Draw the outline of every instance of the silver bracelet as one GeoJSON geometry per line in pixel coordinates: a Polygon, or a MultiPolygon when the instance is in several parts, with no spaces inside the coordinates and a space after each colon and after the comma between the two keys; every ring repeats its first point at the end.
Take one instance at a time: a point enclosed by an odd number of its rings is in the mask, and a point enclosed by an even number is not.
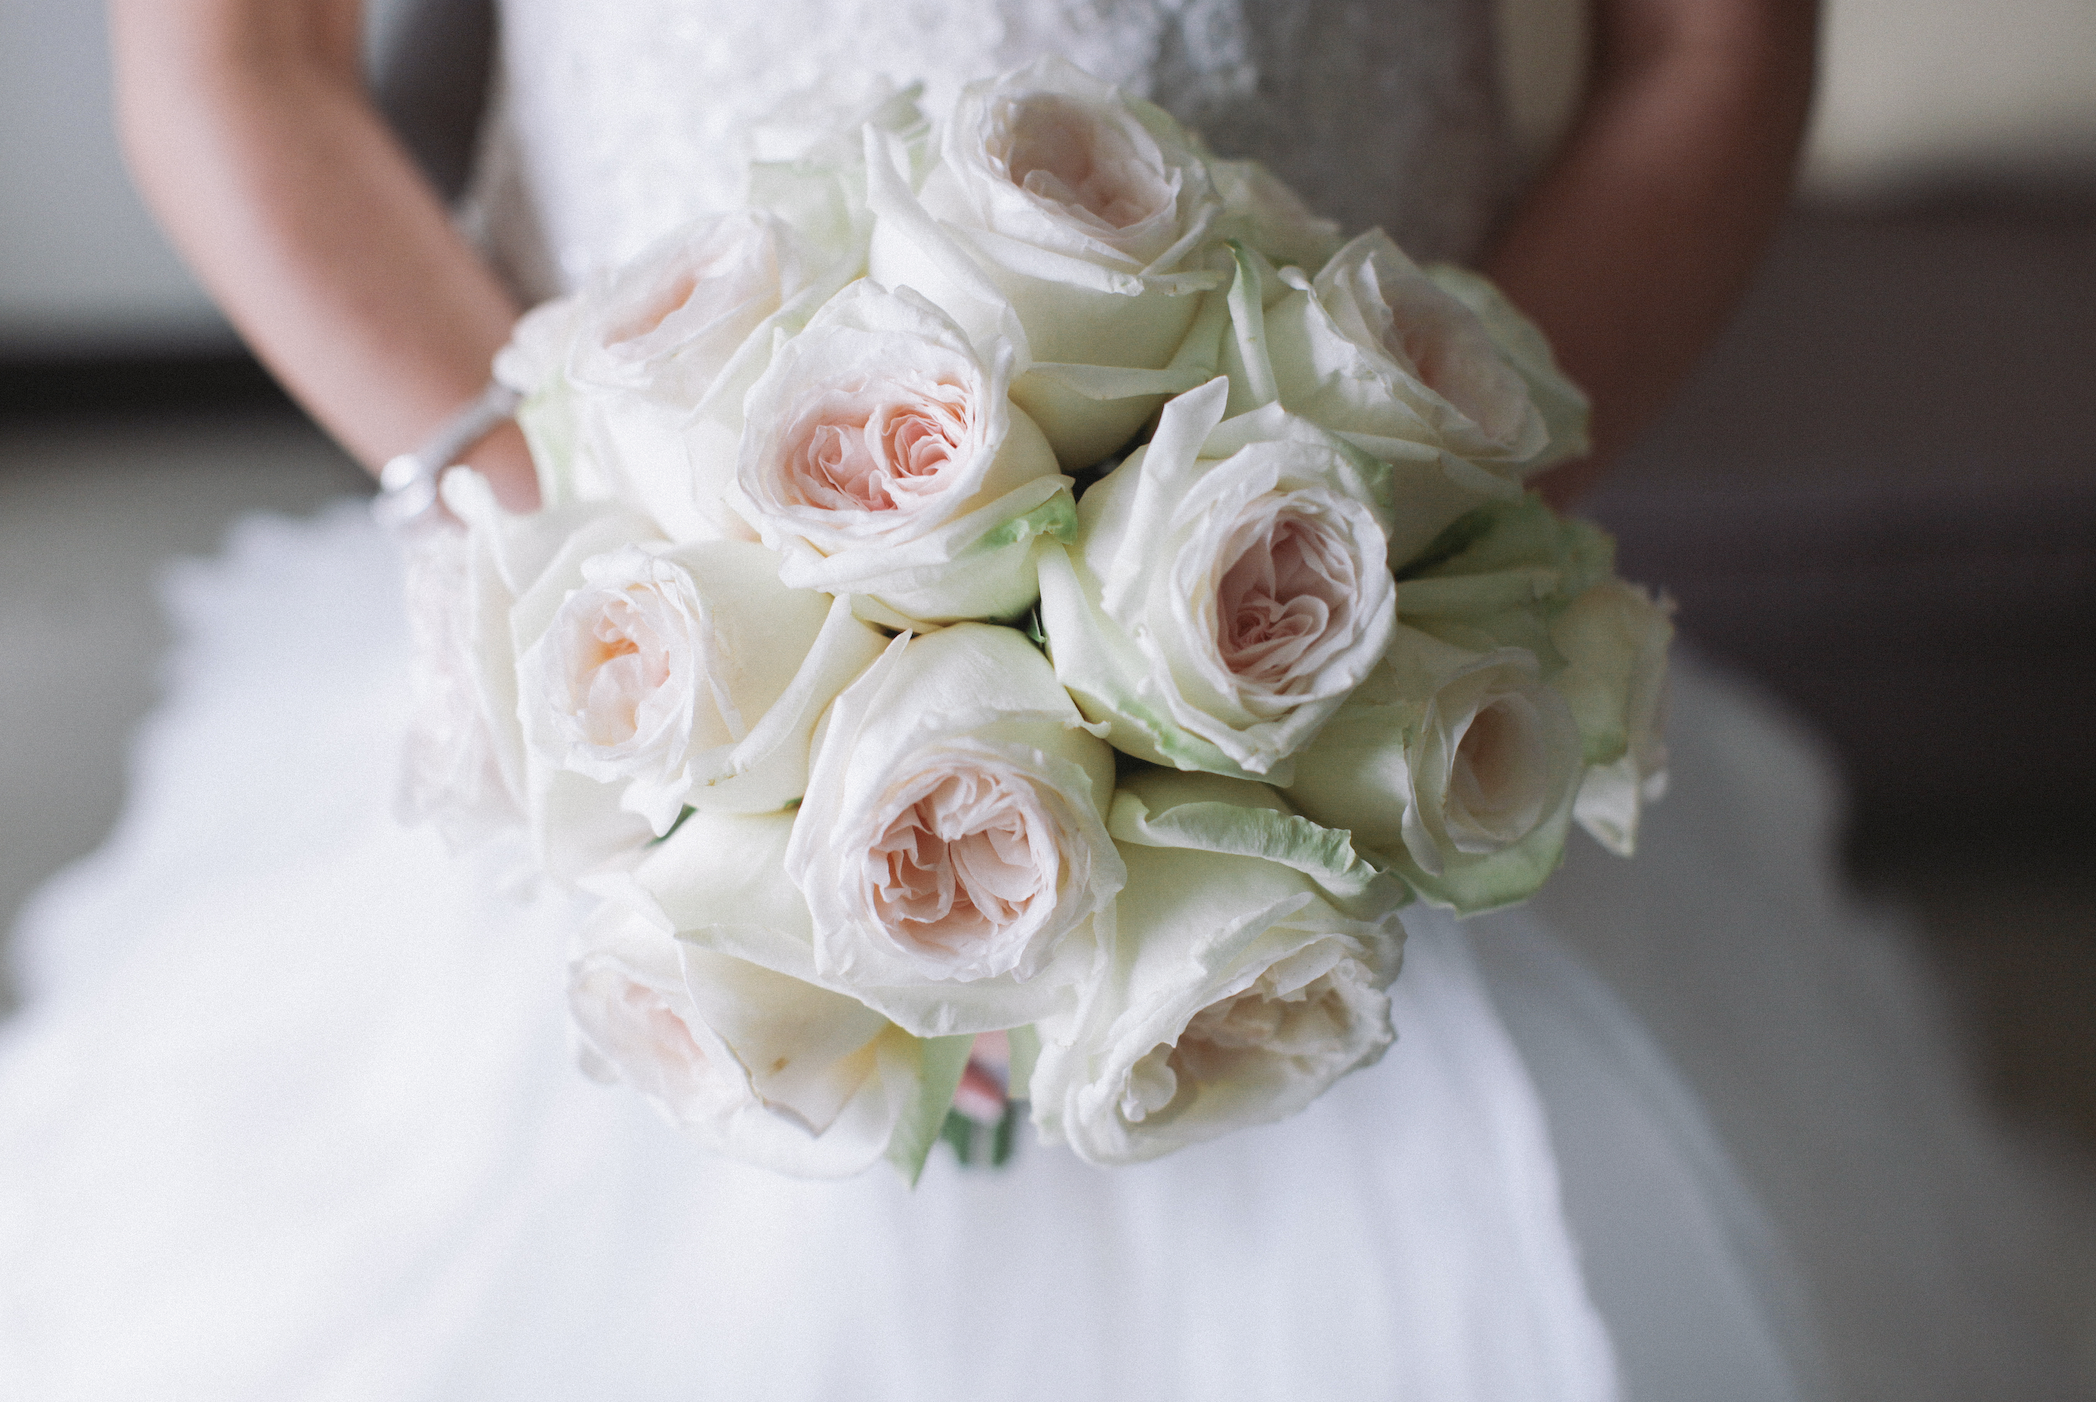
{"type": "Polygon", "coordinates": [[[439,479],[462,455],[513,415],[522,396],[508,387],[492,380],[476,398],[459,410],[419,447],[390,459],[379,472],[380,493],[371,506],[375,517],[390,530],[402,533],[443,517],[438,491],[439,479]]]}

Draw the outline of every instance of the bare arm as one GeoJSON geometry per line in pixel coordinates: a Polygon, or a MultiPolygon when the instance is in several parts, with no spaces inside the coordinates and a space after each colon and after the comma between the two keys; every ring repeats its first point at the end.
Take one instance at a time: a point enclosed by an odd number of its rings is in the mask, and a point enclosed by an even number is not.
{"type": "MultiPolygon", "coordinates": [[[[418,444],[481,387],[518,311],[505,290],[448,221],[444,208],[366,98],[361,71],[361,0],[110,0],[120,128],[137,181],[170,235],[257,354],[319,421],[370,468],[418,444]]],[[[514,508],[533,504],[537,492],[521,436],[509,427],[470,455],[514,508]]]]}
{"type": "Polygon", "coordinates": [[[1592,456],[1548,474],[1539,485],[1556,502],[1578,495],[1653,420],[1728,317],[1769,238],[1786,200],[1812,94],[1817,0],[1596,0],[1589,94],[1565,146],[1505,231],[1484,268],[1548,334],[1566,370],[1594,399],[1592,456]]]}

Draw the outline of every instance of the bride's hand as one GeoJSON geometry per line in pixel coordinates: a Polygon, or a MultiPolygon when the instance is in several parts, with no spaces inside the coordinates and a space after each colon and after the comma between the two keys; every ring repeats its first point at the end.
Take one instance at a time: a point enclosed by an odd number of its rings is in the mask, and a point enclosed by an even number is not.
{"type": "MultiPolygon", "coordinates": [[[[439,199],[367,99],[361,68],[361,0],[110,0],[120,130],[136,179],[172,239],[258,355],[328,430],[371,468],[418,444],[483,387],[517,312],[508,294],[452,225],[439,199]]],[[[534,504],[536,487],[521,435],[507,426],[468,455],[512,508],[534,504]]]]}
{"type": "Polygon", "coordinates": [[[1548,334],[1566,370],[1593,396],[1593,454],[1541,478],[1543,494],[1561,505],[1590,486],[1607,462],[1648,426],[1725,321],[1743,291],[1786,201],[1813,88],[1817,0],[1597,0],[1593,12],[1593,56],[1583,108],[1562,150],[1513,217],[1485,269],[1548,334]]]}

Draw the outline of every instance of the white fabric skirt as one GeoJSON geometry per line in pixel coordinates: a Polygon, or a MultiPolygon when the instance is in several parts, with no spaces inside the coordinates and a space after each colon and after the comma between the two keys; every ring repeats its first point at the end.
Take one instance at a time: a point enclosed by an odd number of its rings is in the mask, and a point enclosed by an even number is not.
{"type": "Polygon", "coordinates": [[[1394,998],[1399,1044],[1299,1117],[1135,1168],[1101,1172],[1029,1141],[1005,1171],[961,1170],[940,1150],[914,1193],[881,1169],[849,1183],[801,1183],[708,1158],[627,1092],[595,1086],[574,1070],[562,1013],[563,951],[580,907],[560,895],[521,896],[515,866],[493,851],[456,858],[391,816],[406,657],[395,556],[353,502],[309,522],[249,519],[221,559],[179,570],[169,591],[180,629],[167,699],[137,740],[128,810],[105,848],[52,882],[28,908],[16,943],[25,1006],[0,1033],[0,1394],[40,1399],[549,1398],[1563,1399],[2028,1398],[2072,1395],[2040,1301],[2048,1206],[1987,1127],[1897,930],[1852,908],[1831,866],[1834,788],[1808,743],[1748,692],[1685,662],[1675,688],[1675,793],[1649,818],[1646,852],[1623,864],[1584,843],[1533,908],[1465,923],[1419,914],[1394,998]]]}

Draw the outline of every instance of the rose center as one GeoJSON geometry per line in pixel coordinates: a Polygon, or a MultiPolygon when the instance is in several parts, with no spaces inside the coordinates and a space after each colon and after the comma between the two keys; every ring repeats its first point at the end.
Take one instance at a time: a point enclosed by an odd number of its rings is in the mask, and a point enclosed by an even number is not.
{"type": "Polygon", "coordinates": [[[1540,819],[1544,793],[1545,755],[1541,716],[1526,696],[1506,695],[1493,699],[1475,713],[1459,738],[1452,763],[1446,808],[1452,836],[1460,850],[1494,850],[1526,837],[1540,819]]]}
{"type": "Polygon", "coordinates": [[[1500,362],[1490,339],[1466,309],[1417,274],[1399,278],[1384,291],[1391,320],[1384,334],[1385,349],[1400,363],[1410,365],[1420,381],[1459,412],[1495,443],[1511,443],[1521,430],[1527,404],[1526,390],[1517,376],[1500,362]]]}
{"type": "Polygon", "coordinates": [[[1241,680],[1279,690],[1299,681],[1306,657],[1335,626],[1350,617],[1355,575],[1349,554],[1321,526],[1298,515],[1281,514],[1268,529],[1247,540],[1220,580],[1218,603],[1218,645],[1224,665],[1241,680]]]}
{"type": "Polygon", "coordinates": [[[1268,1057],[1326,1057],[1344,1045],[1350,1014],[1336,979],[1329,972],[1290,992],[1276,992],[1265,975],[1250,988],[1203,1008],[1193,1016],[1175,1043],[1156,1047],[1134,1066],[1120,1107],[1124,1118],[1137,1122],[1185,1105],[1203,1084],[1219,1084],[1242,1074],[1250,1061],[1268,1057]]]}
{"type": "Polygon", "coordinates": [[[1032,817],[1002,781],[976,772],[945,777],[922,797],[904,807],[891,822],[876,849],[874,904],[883,924],[901,943],[948,955],[964,955],[1026,919],[1041,899],[1053,900],[1052,850],[1044,853],[1032,817]]]}
{"type": "Polygon", "coordinates": [[[605,339],[606,345],[614,347],[644,337],[657,330],[668,317],[683,307],[692,297],[700,284],[697,272],[685,272],[676,276],[633,316],[612,329],[605,339]]]}
{"type": "Polygon", "coordinates": [[[611,747],[633,739],[641,725],[640,709],[669,679],[671,668],[667,650],[655,644],[651,630],[643,629],[631,605],[622,602],[602,610],[586,632],[575,672],[582,681],[578,719],[589,744],[611,747]]]}
{"type": "Polygon", "coordinates": [[[825,509],[860,512],[902,511],[929,499],[944,487],[943,471],[965,452],[972,428],[967,389],[947,380],[923,386],[861,382],[839,387],[817,405],[799,452],[791,456],[795,488],[802,502],[825,509]]]}
{"type": "Polygon", "coordinates": [[[1305,985],[1285,993],[1274,992],[1265,979],[1246,990],[1202,1009],[1189,1023],[1174,1048],[1173,1059],[1181,1074],[1202,1082],[1224,1079],[1250,1055],[1283,1056],[1311,1055],[1337,1039],[1346,1019],[1345,1003],[1333,975],[1325,974],[1305,985]]]}
{"type": "Polygon", "coordinates": [[[1127,133],[1063,97],[1037,93],[1012,103],[1003,115],[1004,167],[1011,182],[1036,198],[1117,231],[1127,229],[1169,209],[1173,194],[1159,172],[1148,168],[1127,133]]]}

